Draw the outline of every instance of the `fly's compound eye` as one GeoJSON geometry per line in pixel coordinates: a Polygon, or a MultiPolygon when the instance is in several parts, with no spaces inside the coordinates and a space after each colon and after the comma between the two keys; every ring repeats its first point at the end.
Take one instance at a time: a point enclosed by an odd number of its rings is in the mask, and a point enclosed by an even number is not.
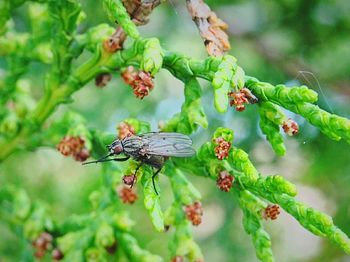
{"type": "Polygon", "coordinates": [[[122,146],[120,145],[118,145],[113,148],[111,148],[111,152],[115,154],[120,154],[123,150],[122,146]]]}

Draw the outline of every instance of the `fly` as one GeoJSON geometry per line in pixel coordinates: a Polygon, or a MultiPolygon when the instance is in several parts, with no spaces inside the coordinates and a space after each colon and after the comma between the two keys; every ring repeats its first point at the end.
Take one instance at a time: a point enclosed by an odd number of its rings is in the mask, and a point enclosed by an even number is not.
{"type": "Polygon", "coordinates": [[[192,140],[186,135],[180,133],[170,132],[152,132],[141,134],[114,140],[111,144],[107,146],[109,154],[97,160],[83,163],[83,165],[93,163],[97,163],[111,161],[127,161],[130,157],[140,162],[135,171],[135,176],[140,168],[144,163],[156,169],[156,171],[152,177],[152,182],[156,193],[158,194],[155,185],[154,179],[161,170],[164,165],[166,160],[170,157],[192,157],[196,152],[192,147],[192,140]],[[123,157],[116,157],[122,154],[125,156],[123,157]]]}

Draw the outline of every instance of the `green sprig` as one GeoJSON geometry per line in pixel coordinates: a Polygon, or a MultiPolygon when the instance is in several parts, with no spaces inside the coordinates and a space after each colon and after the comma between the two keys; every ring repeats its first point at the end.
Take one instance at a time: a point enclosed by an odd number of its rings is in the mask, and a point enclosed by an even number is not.
{"type": "Polygon", "coordinates": [[[350,144],[350,120],[327,112],[321,109],[317,105],[311,104],[317,101],[317,93],[304,86],[298,87],[288,88],[282,85],[274,86],[268,83],[260,82],[257,79],[249,78],[246,83],[248,88],[263,101],[269,101],[281,106],[293,112],[302,116],[306,119],[313,125],[317,127],[326,135],[332,139],[337,140],[344,139],[350,144]]]}
{"type": "Polygon", "coordinates": [[[280,156],[285,155],[286,149],[283,141],[283,137],[280,132],[280,127],[286,119],[286,117],[284,114],[277,106],[270,102],[260,102],[259,105],[260,123],[260,127],[262,131],[266,136],[276,154],[280,156]]]}
{"type": "Polygon", "coordinates": [[[266,204],[247,190],[243,190],[238,192],[239,198],[239,204],[243,211],[243,226],[247,234],[251,235],[258,259],[265,262],[271,262],[275,261],[272,251],[272,246],[270,237],[268,233],[264,229],[261,219],[261,209],[265,208],[266,204]]]}
{"type": "Polygon", "coordinates": [[[144,199],[144,205],[147,211],[148,211],[151,218],[152,223],[157,231],[162,232],[164,231],[164,219],[160,204],[160,194],[159,196],[153,187],[152,180],[153,171],[148,168],[143,170],[143,174],[141,179],[142,187],[143,185],[144,199]]]}

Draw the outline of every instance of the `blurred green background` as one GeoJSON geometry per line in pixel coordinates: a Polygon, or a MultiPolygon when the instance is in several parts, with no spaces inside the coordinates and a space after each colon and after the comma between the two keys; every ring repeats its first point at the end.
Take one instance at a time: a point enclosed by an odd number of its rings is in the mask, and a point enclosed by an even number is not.
{"type": "MultiPolygon", "coordinates": [[[[273,84],[305,84],[320,94],[319,105],[326,110],[350,118],[350,0],[295,0],[215,1],[206,1],[229,26],[230,41],[232,46],[230,53],[238,58],[238,62],[247,74],[273,84]]],[[[282,158],[275,156],[259,130],[257,109],[253,106],[241,113],[230,110],[225,114],[219,114],[214,110],[211,88],[209,82],[201,81],[203,89],[203,104],[210,123],[208,130],[200,129],[193,137],[197,146],[206,140],[218,126],[231,127],[235,132],[235,144],[249,152],[253,162],[263,174],[282,174],[298,186],[298,199],[333,216],[336,225],[350,236],[350,146],[343,141],[338,143],[330,140],[299,117],[289,113],[300,125],[300,134],[296,137],[286,139],[287,155],[282,158]]],[[[0,166],[0,186],[11,183],[25,188],[32,199],[48,203],[54,217],[59,220],[73,213],[89,212],[88,194],[101,183],[100,170],[97,166],[85,167],[69,158],[65,158],[54,149],[42,148],[34,152],[25,152],[14,154],[0,166]]],[[[82,114],[90,127],[112,132],[120,121],[128,117],[134,117],[151,122],[153,129],[157,130],[157,122],[168,119],[180,110],[183,99],[183,84],[173,77],[165,69],[156,75],[156,87],[142,102],[134,97],[130,88],[121,81],[118,73],[113,74],[113,80],[103,89],[96,88],[93,82],[74,95],[74,103],[61,107],[49,120],[55,120],[67,110],[73,110],[82,114]]],[[[214,184],[202,178],[189,177],[203,195],[204,221],[194,232],[207,261],[256,261],[255,252],[249,237],[243,230],[241,223],[241,212],[232,196],[219,191],[214,184]]],[[[315,236],[302,228],[293,218],[283,212],[277,220],[264,223],[271,234],[276,261],[350,261],[349,257],[331,243],[315,236]]],[[[162,46],[167,50],[178,51],[195,58],[206,58],[206,53],[199,34],[186,9],[185,1],[172,0],[157,7],[152,14],[150,23],[140,29],[143,37],[159,37],[162,46]]],[[[142,246],[164,257],[168,257],[167,242],[170,236],[154,232],[140,198],[135,205],[126,206],[137,223],[134,231],[142,246]]],[[[20,249],[27,245],[12,232],[8,225],[0,221],[0,262],[20,260],[20,249]]],[[[108,21],[98,1],[84,0],[82,5],[88,17],[80,28],[82,32],[91,27],[108,21]]],[[[35,63],[26,77],[39,98],[44,77],[47,68],[35,63]]],[[[16,28],[20,31],[26,31],[27,26],[26,14],[27,4],[13,12],[16,28]]],[[[170,203],[172,196],[166,179],[161,177],[162,201],[165,207],[170,203]]],[[[6,69],[4,61],[0,59],[0,72],[6,69]]],[[[76,63],[83,61],[89,54],[85,53],[76,63]]]]}

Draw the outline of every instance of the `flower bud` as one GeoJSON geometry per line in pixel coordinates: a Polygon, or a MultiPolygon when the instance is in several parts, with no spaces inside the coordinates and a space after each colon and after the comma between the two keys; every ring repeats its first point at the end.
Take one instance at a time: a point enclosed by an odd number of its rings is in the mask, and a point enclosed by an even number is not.
{"type": "Polygon", "coordinates": [[[229,192],[232,186],[234,179],[235,178],[226,171],[222,171],[218,174],[217,181],[217,185],[220,189],[221,190],[225,192],[229,192]]]}
{"type": "Polygon", "coordinates": [[[75,137],[69,136],[65,136],[60,142],[57,146],[57,150],[62,153],[65,157],[66,156],[72,155],[75,160],[83,162],[84,161],[90,156],[90,152],[88,150],[85,146],[85,139],[79,136],[75,137]]]}
{"type": "Polygon", "coordinates": [[[223,159],[228,157],[230,148],[231,148],[231,143],[226,141],[225,141],[223,137],[219,137],[215,139],[214,142],[217,146],[215,148],[215,154],[219,160],[223,160],[223,159]]]}
{"type": "Polygon", "coordinates": [[[136,97],[142,99],[149,94],[149,93],[153,88],[154,87],[153,78],[149,72],[141,71],[137,71],[131,66],[130,66],[125,70],[123,71],[121,75],[124,81],[131,86],[136,97]]]}
{"type": "Polygon", "coordinates": [[[196,226],[200,224],[202,221],[203,210],[201,204],[198,200],[191,205],[187,205],[184,209],[187,219],[191,221],[192,225],[196,226]]]}
{"type": "Polygon", "coordinates": [[[230,106],[234,106],[236,109],[236,111],[244,111],[245,109],[245,105],[243,104],[253,104],[258,102],[258,99],[254,96],[250,90],[246,88],[243,88],[237,92],[229,92],[228,95],[232,100],[230,102],[230,106]]]}
{"type": "Polygon", "coordinates": [[[263,211],[262,216],[265,220],[269,219],[273,220],[277,219],[279,214],[280,214],[279,206],[275,204],[269,204],[263,211]]]}
{"type": "Polygon", "coordinates": [[[133,175],[124,175],[122,179],[124,184],[132,187],[136,182],[137,178],[136,175],[132,174],[133,175]]]}
{"type": "Polygon", "coordinates": [[[289,136],[293,136],[297,134],[299,130],[299,126],[298,125],[295,121],[290,118],[288,120],[284,121],[282,127],[285,133],[289,135],[289,136]]]}
{"type": "Polygon", "coordinates": [[[138,197],[136,193],[132,188],[126,187],[125,186],[118,190],[118,194],[123,203],[129,204],[133,204],[137,199],[138,197]]]}
{"type": "Polygon", "coordinates": [[[97,75],[95,79],[95,85],[100,88],[102,88],[106,86],[108,82],[112,79],[112,77],[110,73],[102,73],[98,75],[97,75]]]}
{"type": "Polygon", "coordinates": [[[56,248],[52,250],[51,255],[52,259],[58,261],[63,259],[64,257],[63,253],[62,252],[59,248],[56,248]]]}

